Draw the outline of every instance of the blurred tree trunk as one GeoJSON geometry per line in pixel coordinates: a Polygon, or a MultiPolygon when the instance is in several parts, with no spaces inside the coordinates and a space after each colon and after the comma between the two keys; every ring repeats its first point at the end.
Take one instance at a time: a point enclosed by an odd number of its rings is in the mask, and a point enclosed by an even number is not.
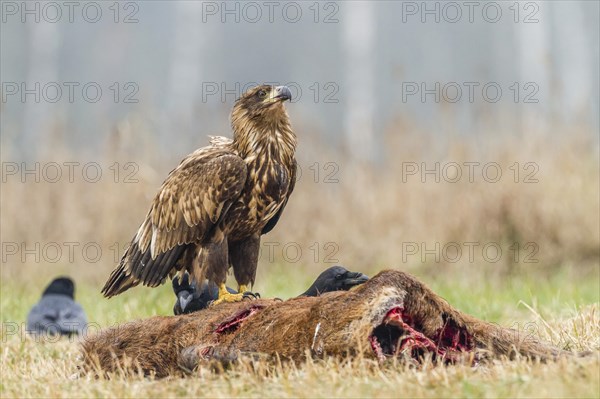
{"type": "Polygon", "coordinates": [[[374,112],[377,100],[377,94],[375,90],[373,45],[375,37],[375,12],[374,3],[366,1],[359,1],[342,4],[343,13],[342,20],[342,40],[345,60],[343,64],[346,70],[345,81],[341,88],[342,97],[346,99],[344,114],[344,128],[347,146],[354,157],[367,160],[373,158],[375,149],[374,120],[374,112]]]}
{"type": "Polygon", "coordinates": [[[566,124],[579,123],[593,124],[593,118],[592,114],[597,112],[597,103],[595,112],[590,101],[594,96],[593,89],[594,78],[592,70],[594,63],[591,51],[594,47],[587,36],[593,34],[593,29],[586,25],[584,6],[580,3],[573,4],[559,2],[550,4],[551,17],[555,33],[553,39],[553,48],[555,75],[558,87],[557,96],[553,96],[553,107],[552,112],[557,114],[566,124]]]}
{"type": "MultiPolygon", "coordinates": [[[[27,24],[29,31],[29,58],[27,76],[26,80],[20,89],[22,94],[24,90],[32,93],[25,96],[23,118],[23,131],[20,140],[20,149],[25,159],[31,159],[39,156],[40,144],[51,136],[58,117],[55,112],[56,105],[46,100],[42,90],[46,84],[54,85],[59,84],[58,79],[58,51],[60,40],[60,32],[57,24],[41,22],[27,24]]],[[[54,97],[56,92],[48,90],[48,97],[54,97]]]]}
{"type": "Polygon", "coordinates": [[[160,137],[165,145],[173,146],[172,133],[176,130],[178,137],[188,140],[180,140],[179,143],[183,148],[187,148],[194,132],[194,111],[199,94],[203,74],[202,63],[202,55],[205,51],[206,38],[203,34],[203,30],[206,24],[202,24],[202,2],[186,1],[179,1],[174,4],[176,10],[173,23],[174,29],[171,45],[170,64],[167,79],[165,106],[161,119],[161,132],[160,137]]]}
{"type": "MultiPolygon", "coordinates": [[[[524,132],[535,128],[538,131],[546,131],[548,125],[551,106],[550,101],[553,84],[552,74],[551,43],[550,31],[551,27],[550,15],[548,11],[550,4],[545,4],[541,2],[530,2],[537,7],[539,11],[532,15],[532,9],[526,9],[519,7],[518,20],[515,24],[515,37],[516,43],[518,75],[517,84],[518,109],[524,110],[521,114],[521,125],[524,132]],[[526,101],[535,100],[539,101],[536,106],[526,101]],[[537,93],[533,94],[530,99],[525,98],[530,94],[534,93],[537,88],[537,93]]],[[[506,94],[514,95],[514,91],[506,94]]]]}

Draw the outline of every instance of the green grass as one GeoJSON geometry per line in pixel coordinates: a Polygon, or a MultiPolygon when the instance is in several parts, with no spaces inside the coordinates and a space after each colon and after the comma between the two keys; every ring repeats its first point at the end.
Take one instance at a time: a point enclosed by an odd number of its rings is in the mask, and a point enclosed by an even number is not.
{"type": "MultiPolygon", "coordinates": [[[[593,269],[588,276],[575,277],[565,272],[542,278],[534,275],[499,279],[461,276],[447,274],[421,279],[456,307],[483,319],[509,326],[515,323],[537,322],[541,337],[562,346],[578,350],[591,349],[596,352],[587,358],[562,360],[556,363],[540,364],[523,361],[498,361],[482,367],[454,366],[429,366],[419,369],[400,364],[377,365],[367,360],[343,361],[328,359],[295,365],[241,364],[226,373],[218,374],[202,368],[194,378],[172,378],[158,381],[140,377],[121,377],[110,380],[87,378],[72,379],[77,370],[78,345],[76,341],[38,342],[21,334],[8,335],[3,327],[2,333],[0,397],[173,397],[180,396],[225,397],[447,397],[600,397],[600,360],[598,356],[600,334],[598,269],[593,269]]],[[[167,315],[172,313],[173,298],[169,284],[156,289],[136,288],[108,301],[100,296],[99,285],[85,282],[77,286],[77,299],[87,311],[90,321],[101,327],[158,314],[167,315]]],[[[36,282],[35,278],[31,281],[1,281],[1,319],[4,327],[7,322],[23,322],[31,305],[35,303],[45,282],[36,282]]],[[[314,277],[298,269],[272,267],[264,272],[255,288],[265,296],[287,298],[303,291],[314,277]]]]}

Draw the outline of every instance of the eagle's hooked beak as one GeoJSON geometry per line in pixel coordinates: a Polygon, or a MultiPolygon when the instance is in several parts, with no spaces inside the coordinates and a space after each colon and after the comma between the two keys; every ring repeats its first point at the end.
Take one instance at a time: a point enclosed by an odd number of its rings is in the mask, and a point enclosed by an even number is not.
{"type": "Polygon", "coordinates": [[[287,100],[291,100],[292,98],[290,90],[287,86],[278,86],[271,90],[271,93],[269,97],[269,101],[274,103],[279,101],[283,102],[287,100]]]}

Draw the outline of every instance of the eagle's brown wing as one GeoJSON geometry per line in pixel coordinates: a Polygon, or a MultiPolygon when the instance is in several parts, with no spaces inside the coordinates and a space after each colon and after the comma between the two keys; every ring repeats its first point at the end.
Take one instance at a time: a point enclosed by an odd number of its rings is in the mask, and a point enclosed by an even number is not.
{"type": "Polygon", "coordinates": [[[180,165],[172,171],[162,185],[151,206],[150,210],[117,267],[111,274],[102,291],[105,296],[110,297],[118,294],[140,283],[153,287],[162,284],[168,276],[176,271],[178,261],[184,254],[189,245],[204,240],[235,200],[239,197],[247,178],[247,166],[241,158],[222,148],[208,147],[192,154],[182,161],[180,165]]]}
{"type": "Polygon", "coordinates": [[[297,164],[296,161],[293,161],[292,169],[291,170],[290,183],[286,197],[283,203],[276,214],[271,218],[262,230],[260,234],[265,234],[271,231],[275,226],[279,220],[288,201],[294,189],[296,181],[297,164]]]}

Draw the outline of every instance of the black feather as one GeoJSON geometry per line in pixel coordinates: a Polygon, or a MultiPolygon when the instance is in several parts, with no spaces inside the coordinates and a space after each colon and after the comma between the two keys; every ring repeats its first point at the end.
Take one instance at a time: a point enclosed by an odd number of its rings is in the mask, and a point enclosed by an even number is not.
{"type": "MultiPolygon", "coordinates": [[[[199,290],[192,281],[190,284],[189,274],[185,273],[180,284],[178,276],[173,279],[173,288],[174,292],[177,297],[174,307],[174,314],[185,314],[200,310],[207,308],[210,303],[218,298],[218,287],[214,284],[210,284],[204,283],[199,290]]],[[[369,280],[367,276],[359,272],[351,272],[341,266],[333,266],[322,272],[308,290],[299,296],[317,296],[324,293],[342,290],[348,290],[355,286],[363,283],[369,280]]],[[[234,295],[238,292],[227,286],[228,291],[234,295]]]]}

